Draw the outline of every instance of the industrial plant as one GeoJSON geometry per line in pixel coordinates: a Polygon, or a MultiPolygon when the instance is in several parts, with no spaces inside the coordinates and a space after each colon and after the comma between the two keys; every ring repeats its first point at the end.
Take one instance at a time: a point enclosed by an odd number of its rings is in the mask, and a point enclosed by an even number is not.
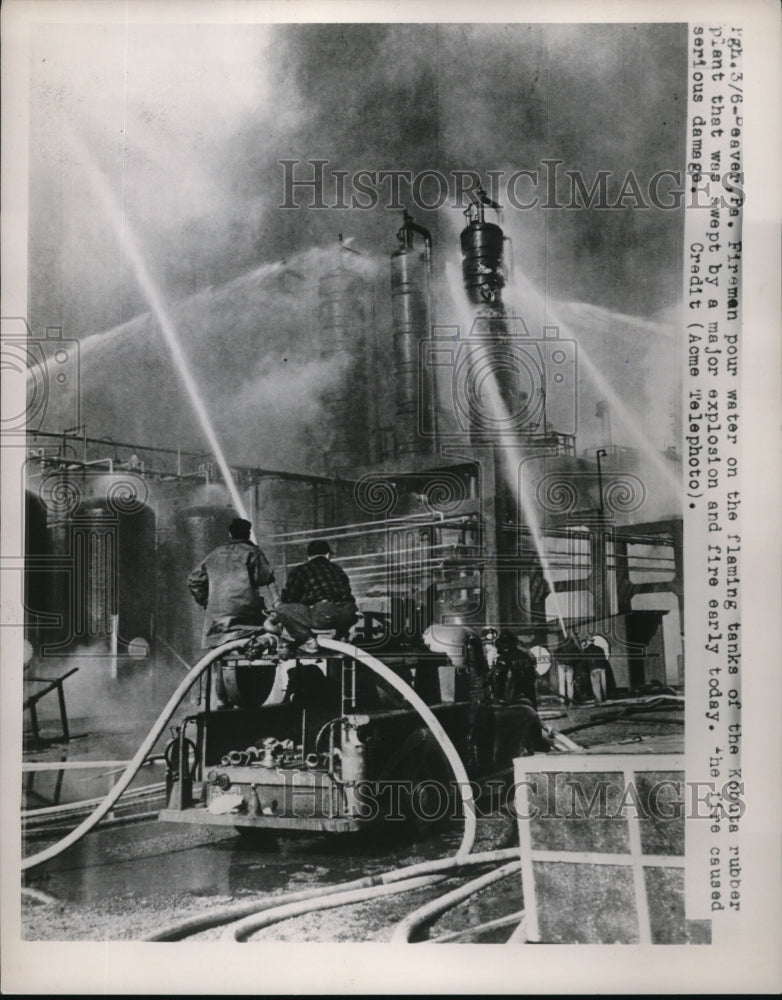
{"type": "MultiPolygon", "coordinates": [[[[135,790],[139,804],[154,790],[164,798],[157,820],[235,832],[259,850],[269,835],[356,835],[401,821],[409,836],[429,836],[449,818],[465,822],[456,864],[475,863],[476,816],[507,815],[508,804],[487,799],[486,787],[508,788],[525,757],[584,750],[566,734],[605,722],[591,715],[612,701],[626,713],[681,713],[684,681],[682,543],[677,451],[613,444],[611,420],[628,420],[627,410],[569,327],[531,328],[519,306],[511,242],[502,228],[502,207],[479,187],[467,202],[458,247],[437,247],[430,231],[403,209],[382,284],[373,280],[350,238],[338,233],[312,288],[290,260],[261,269],[254,282],[284,301],[316,302],[318,423],[296,457],[314,471],[230,465],[221,450],[200,452],[93,431],[85,422],[108,407],[61,394],[46,408],[47,424],[27,429],[25,601],[28,747],[72,740],[68,709],[98,674],[107,717],[149,675],[181,681],[110,793],[62,842],[26,857],[22,867],[35,870],[84,836],[108,813],[117,819],[113,809],[138,771],[156,760],[165,767],[165,783],[135,790]],[[235,528],[248,522],[280,586],[309,557],[313,541],[333,554],[349,580],[359,613],[349,630],[314,630],[314,648],[297,647],[274,618],[285,606],[269,601],[267,623],[203,653],[202,612],[188,591],[188,576],[235,528]],[[488,671],[516,655],[535,665],[533,676],[514,692],[488,671]],[[584,449],[579,443],[579,418],[588,411],[604,439],[584,449]],[[600,655],[579,691],[573,667],[586,647],[600,655]],[[177,722],[157,758],[152,752],[171,721],[177,722]],[[69,415],[73,425],[51,427],[55,414],[69,415]]],[[[46,393],[53,373],[120,400],[122,390],[110,380],[97,389],[85,374],[89,351],[50,329],[38,375],[46,393]]],[[[151,296],[152,314],[132,322],[167,338],[183,382],[191,378],[173,339],[191,302],[172,317],[151,296]]],[[[669,858],[678,915],[674,940],[686,939],[679,862],[669,858]]],[[[647,741],[646,751],[682,749],[678,733],[647,741]]],[[[210,309],[239,294],[236,284],[207,293],[210,309]]],[[[46,831],[35,809],[24,813],[29,836],[46,831]]],[[[113,332],[102,343],[121,357],[128,339],[113,332]]],[[[190,394],[208,440],[211,426],[201,400],[190,394]]],[[[183,928],[167,928],[151,941],[186,937],[183,928]]],[[[675,773],[677,757],[657,757],[661,771],[675,773]]],[[[230,352],[230,324],[220,334],[221,348],[230,352]]],[[[531,940],[542,939],[530,916],[531,940]]],[[[518,870],[513,861],[495,877],[518,870]]]]}
{"type": "MultiPolygon", "coordinates": [[[[678,463],[675,447],[659,453],[612,444],[609,418],[602,447],[579,450],[578,410],[612,411],[598,383],[590,385],[576,331],[529,329],[524,317],[506,307],[502,293],[509,278],[509,242],[497,221],[500,208],[483,193],[470,202],[460,240],[462,300],[443,301],[437,249],[429,232],[404,211],[387,267],[392,329],[373,329],[373,287],[353,265],[352,249],[335,239],[333,266],[317,280],[320,362],[338,372],[319,394],[324,417],[313,473],[235,466],[230,472],[262,549],[283,581],[288,567],[302,561],[308,539],[327,537],[350,576],[363,618],[361,629],[367,648],[417,641],[430,624],[533,629],[537,645],[553,648],[571,623],[580,623],[609,641],[616,684],[629,691],[650,683],[683,684],[681,519],[676,498],[678,463]],[[392,367],[378,364],[378,340],[391,345],[392,367]],[[390,415],[379,414],[378,398],[391,392],[390,415]]],[[[138,670],[145,659],[177,654],[190,663],[199,649],[200,613],[184,586],[189,570],[226,536],[228,522],[239,513],[214,455],[146,442],[114,440],[87,426],[51,428],[29,432],[25,501],[27,568],[25,579],[27,637],[32,655],[67,655],[86,646],[109,651],[117,672],[138,670]]],[[[301,281],[282,270],[269,276],[269,282],[301,281]]],[[[50,331],[49,347],[57,347],[60,331],[50,331]]],[[[73,349],[68,341],[52,358],[73,349]]]]}

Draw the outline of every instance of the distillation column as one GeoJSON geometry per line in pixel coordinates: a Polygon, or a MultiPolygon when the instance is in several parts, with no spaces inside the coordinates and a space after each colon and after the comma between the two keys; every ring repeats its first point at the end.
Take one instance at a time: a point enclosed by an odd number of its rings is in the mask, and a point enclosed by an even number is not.
{"type": "Polygon", "coordinates": [[[421,362],[422,341],[428,337],[430,328],[431,298],[432,239],[428,230],[416,224],[405,210],[403,224],[397,234],[399,247],[391,256],[391,286],[396,398],[395,450],[398,456],[436,454],[436,391],[430,368],[421,362]],[[424,252],[415,247],[415,233],[424,239],[424,252]]]}
{"type": "Polygon", "coordinates": [[[529,622],[531,616],[530,577],[536,570],[528,566],[530,556],[528,547],[518,529],[521,511],[517,494],[519,446],[524,418],[524,403],[520,391],[521,363],[509,332],[502,292],[505,282],[504,250],[505,237],[501,226],[485,220],[486,207],[500,211],[500,206],[479,189],[465,213],[469,222],[460,235],[463,283],[474,317],[470,330],[459,332],[462,339],[461,357],[468,359],[465,375],[457,384],[462,388],[469,417],[470,442],[482,467],[484,548],[489,556],[483,574],[484,609],[487,622],[510,626],[529,622]]]}
{"type": "Polygon", "coordinates": [[[329,431],[325,457],[327,472],[333,474],[342,469],[364,465],[370,461],[370,429],[372,425],[368,402],[368,362],[367,339],[371,316],[371,302],[367,285],[359,275],[344,264],[342,252],[348,250],[340,238],[340,260],[337,268],[320,278],[319,287],[321,348],[320,354],[325,366],[326,387],[321,394],[329,431]]]}

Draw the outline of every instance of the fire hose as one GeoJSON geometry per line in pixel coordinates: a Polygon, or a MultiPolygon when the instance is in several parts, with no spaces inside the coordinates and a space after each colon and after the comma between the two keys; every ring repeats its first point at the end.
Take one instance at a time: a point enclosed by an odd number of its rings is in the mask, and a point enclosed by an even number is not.
{"type": "Polygon", "coordinates": [[[290,902],[251,916],[227,928],[222,935],[223,939],[242,942],[247,940],[255,932],[274,923],[311,912],[373,900],[380,897],[414,890],[442,882],[448,877],[444,875],[430,875],[408,878],[400,882],[349,891],[344,890],[299,902],[290,902]]]}
{"type": "Polygon", "coordinates": [[[409,943],[414,933],[419,927],[475,893],[512,874],[519,872],[521,863],[518,857],[518,851],[514,851],[516,858],[508,864],[475,879],[432,901],[428,902],[412,913],[399,923],[392,934],[391,941],[409,943]]]}
{"type": "MultiPolygon", "coordinates": [[[[515,859],[511,864],[485,875],[415,911],[412,916],[426,912],[415,925],[429,918],[428,908],[435,907],[434,913],[439,913],[487,885],[519,869],[518,850],[504,849],[463,857],[444,859],[438,862],[421,863],[377,876],[379,882],[366,888],[351,888],[349,883],[339,887],[320,890],[319,894],[307,901],[295,902],[290,900],[251,915],[227,928],[222,937],[230,940],[245,941],[255,932],[274,923],[313,911],[372,900],[380,896],[417,889],[444,881],[455,869],[468,864],[481,864],[506,858],[510,853],[515,859]]],[[[409,937],[398,938],[395,934],[392,940],[409,940],[409,937]]]]}
{"type": "MultiPolygon", "coordinates": [[[[145,941],[175,941],[217,926],[255,917],[259,923],[246,922],[240,931],[242,940],[263,926],[297,915],[288,911],[290,905],[309,900],[336,899],[337,895],[342,902],[328,902],[327,906],[345,905],[351,901],[348,897],[356,890],[377,890],[385,886],[424,876],[439,876],[468,867],[518,858],[518,848],[502,848],[459,857],[452,857],[419,863],[372,876],[366,876],[346,883],[299,891],[261,902],[257,900],[238,903],[179,921],[145,937],[145,941]]],[[[373,898],[370,892],[365,899],[373,898]]],[[[235,932],[237,925],[229,930],[235,932]]]]}
{"type": "MultiPolygon", "coordinates": [[[[248,640],[243,639],[224,644],[209,652],[194,666],[180,683],[121,777],[99,806],[77,827],[61,840],[43,851],[24,859],[21,865],[23,871],[33,868],[57,856],[81,839],[109,812],[133,779],[191,686],[210,665],[226,653],[246,646],[248,640]]],[[[460,757],[444,730],[429,708],[412,689],[386,666],[364,651],[345,643],[319,637],[319,644],[325,648],[330,648],[349,656],[374,670],[402,695],[420,714],[440,744],[452,768],[461,792],[465,827],[463,838],[457,857],[469,854],[475,839],[476,823],[470,783],[460,757]]]]}
{"type": "MultiPolygon", "coordinates": [[[[370,668],[403,696],[426,722],[450,763],[461,793],[465,830],[459,850],[453,858],[412,866],[369,879],[343,885],[336,892],[329,888],[306,893],[289,896],[281,906],[279,901],[262,909],[274,912],[258,913],[257,902],[240,928],[232,928],[233,936],[251,934],[254,928],[304,912],[355,902],[391,892],[411,890],[441,881],[446,876],[434,873],[458,867],[463,864],[476,864],[507,857],[507,852],[487,852],[491,857],[476,855],[468,857],[474,843],[477,827],[471,786],[461,758],[436,717],[410,686],[374,657],[354,646],[318,636],[320,646],[346,655],[370,668]],[[423,870],[431,874],[424,877],[423,870]]],[[[23,860],[22,870],[28,870],[57,856],[89,832],[113,806],[130,783],[193,683],[211,664],[226,653],[246,646],[246,640],[237,640],[213,650],[199,661],[181,682],[120,779],[99,807],[65,838],[43,851],[23,860]]],[[[153,936],[147,940],[172,940],[182,928],[178,925],[153,936]]],[[[212,913],[209,927],[237,918],[233,913],[217,921],[212,913]]],[[[515,849],[509,851],[515,857],[515,849]]]]}
{"type": "Polygon", "coordinates": [[[148,755],[191,686],[210,665],[226,653],[246,646],[247,640],[243,639],[227,643],[211,651],[199,660],[180,683],[121,777],[101,803],[83,822],[64,838],[48,848],[22,860],[21,869],[25,871],[35,867],[57,856],[82,838],[109,812],[144,764],[148,755]]]}
{"type": "Polygon", "coordinates": [[[444,729],[429,708],[411,687],[386,666],[364,651],[352,645],[318,635],[317,640],[321,647],[339,652],[367,666],[399,692],[422,717],[439,743],[450,764],[461,792],[465,829],[461,845],[454,858],[418,864],[380,875],[357,880],[338,886],[290,894],[281,900],[270,901],[259,908],[258,904],[249,903],[178,923],[149,936],[144,940],[169,941],[236,920],[241,922],[228,928],[224,934],[235,940],[245,940],[254,932],[273,923],[308,912],[369,900],[381,895],[415,889],[441,881],[445,877],[441,873],[469,864],[480,864],[517,857],[517,849],[499,850],[470,856],[477,829],[471,786],[462,760],[444,729]]]}
{"type": "Polygon", "coordinates": [[[365,651],[353,645],[318,635],[317,640],[321,648],[329,649],[350,657],[368,667],[376,673],[406,699],[427,724],[443,751],[451,767],[462,798],[462,809],[465,825],[462,842],[456,855],[457,859],[466,856],[472,848],[477,830],[477,825],[471,785],[461,758],[444,729],[431,710],[415,691],[388,667],[365,651]]]}

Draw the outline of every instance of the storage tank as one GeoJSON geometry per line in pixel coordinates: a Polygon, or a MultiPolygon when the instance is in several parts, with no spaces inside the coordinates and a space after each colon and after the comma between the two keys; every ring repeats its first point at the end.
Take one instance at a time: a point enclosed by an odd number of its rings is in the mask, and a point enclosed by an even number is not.
{"type": "Polygon", "coordinates": [[[25,638],[30,646],[25,652],[25,657],[32,651],[39,652],[41,644],[47,637],[47,624],[52,625],[49,615],[57,610],[53,604],[52,572],[51,561],[46,559],[49,553],[46,508],[40,498],[33,492],[25,490],[24,528],[24,542],[25,561],[23,586],[24,590],[24,622],[25,638]]]}
{"type": "Polygon", "coordinates": [[[51,551],[63,568],[58,570],[54,598],[56,606],[66,609],[63,627],[58,630],[58,644],[89,643],[100,639],[110,641],[116,633],[117,651],[122,654],[133,639],[142,639],[151,645],[154,627],[155,531],[155,514],[139,496],[136,482],[107,479],[94,486],[92,496],[86,496],[84,484],[63,480],[62,486],[72,486],[75,499],[73,508],[50,506],[48,536],[51,551]]]}

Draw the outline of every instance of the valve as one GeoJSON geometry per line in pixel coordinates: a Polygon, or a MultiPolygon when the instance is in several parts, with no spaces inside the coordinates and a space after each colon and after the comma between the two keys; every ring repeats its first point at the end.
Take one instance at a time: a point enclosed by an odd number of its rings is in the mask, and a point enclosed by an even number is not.
{"type": "Polygon", "coordinates": [[[223,791],[230,789],[232,783],[228,775],[213,769],[208,772],[207,779],[208,783],[219,788],[223,791]]]}

